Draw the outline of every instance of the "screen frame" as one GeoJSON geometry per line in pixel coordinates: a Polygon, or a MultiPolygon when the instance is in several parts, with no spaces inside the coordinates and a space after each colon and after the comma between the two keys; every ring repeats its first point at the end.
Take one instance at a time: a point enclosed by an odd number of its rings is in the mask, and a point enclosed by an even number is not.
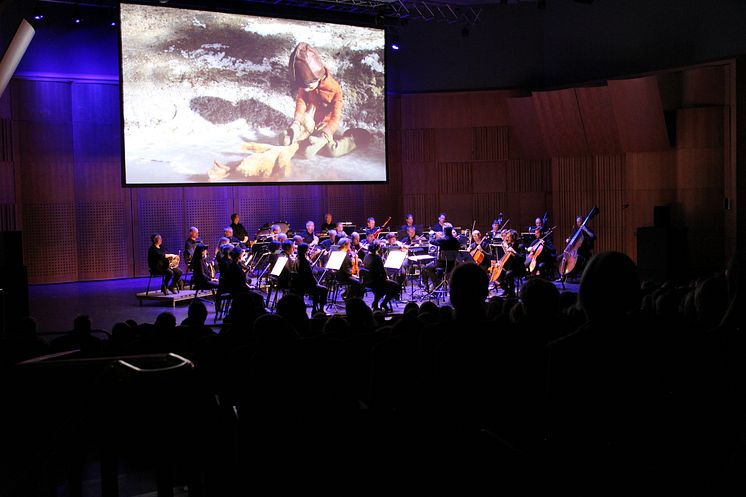
{"type": "Polygon", "coordinates": [[[377,18],[367,22],[362,18],[355,17],[348,21],[330,21],[328,11],[326,16],[313,15],[307,10],[300,11],[288,9],[287,14],[267,9],[256,9],[260,4],[247,4],[245,11],[239,12],[218,6],[206,6],[202,7],[167,4],[157,4],[129,0],[124,2],[117,2],[117,15],[119,87],[120,107],[120,142],[121,184],[122,188],[155,188],[210,187],[273,186],[292,186],[313,185],[317,186],[389,184],[391,179],[389,161],[389,118],[388,114],[389,80],[388,72],[389,68],[389,30],[384,26],[378,26],[377,18]],[[384,135],[385,151],[384,158],[385,180],[297,181],[267,181],[263,182],[245,181],[170,183],[128,183],[126,176],[124,99],[122,30],[121,23],[121,5],[138,5],[169,9],[199,11],[301,21],[316,22],[346,26],[364,27],[384,31],[384,135]]]}

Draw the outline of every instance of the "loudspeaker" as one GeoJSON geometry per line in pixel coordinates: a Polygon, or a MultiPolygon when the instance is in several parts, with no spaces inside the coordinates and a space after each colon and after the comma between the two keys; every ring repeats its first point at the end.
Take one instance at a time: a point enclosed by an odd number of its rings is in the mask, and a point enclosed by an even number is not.
{"type": "Polygon", "coordinates": [[[636,233],[637,239],[637,260],[638,274],[641,280],[652,280],[660,282],[666,281],[679,280],[687,277],[687,262],[688,252],[686,242],[686,231],[670,227],[646,227],[638,228],[636,233]]]}
{"type": "Polygon", "coordinates": [[[658,228],[663,228],[671,226],[671,205],[664,205],[662,206],[654,206],[654,226],[658,228]]]}
{"type": "Polygon", "coordinates": [[[19,231],[9,231],[5,232],[0,232],[0,268],[15,268],[23,266],[22,239],[22,233],[19,231]]]}
{"type": "Polygon", "coordinates": [[[0,96],[1,96],[15,71],[33,38],[35,31],[31,25],[26,20],[22,20],[11,42],[0,63],[0,96]]]}

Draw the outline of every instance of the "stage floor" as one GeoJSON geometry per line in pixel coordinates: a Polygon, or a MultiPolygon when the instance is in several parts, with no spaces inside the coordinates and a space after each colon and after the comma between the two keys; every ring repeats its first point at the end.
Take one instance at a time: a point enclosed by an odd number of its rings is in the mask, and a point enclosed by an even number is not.
{"type": "MultiPolygon", "coordinates": [[[[147,286],[148,277],[102,281],[41,285],[30,285],[29,290],[31,314],[39,322],[39,331],[45,333],[71,330],[74,318],[80,314],[90,314],[94,328],[110,331],[115,323],[129,319],[133,319],[138,322],[153,322],[161,312],[172,312],[180,323],[186,316],[190,299],[183,299],[173,307],[170,303],[144,300],[141,306],[136,294],[144,292],[147,286]]],[[[404,302],[418,298],[421,293],[415,285],[412,296],[412,285],[408,284],[403,296],[404,302]]],[[[213,324],[215,309],[211,301],[207,303],[208,314],[208,324],[213,324]]],[[[577,292],[578,285],[569,283],[565,285],[567,291],[577,292]]],[[[394,311],[402,312],[403,303],[395,306],[394,311]]],[[[440,305],[449,304],[448,298],[440,299],[440,305]]],[[[369,292],[365,299],[370,304],[373,296],[369,292]]],[[[186,290],[190,297],[195,291],[186,290]]],[[[555,283],[561,291],[562,287],[560,283],[555,283]]],[[[343,313],[343,308],[336,312],[343,313]]]]}

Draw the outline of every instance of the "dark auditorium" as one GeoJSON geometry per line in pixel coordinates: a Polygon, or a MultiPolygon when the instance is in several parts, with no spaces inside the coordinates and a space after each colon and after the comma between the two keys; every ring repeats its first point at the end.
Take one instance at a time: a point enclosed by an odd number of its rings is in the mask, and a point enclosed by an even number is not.
{"type": "Polygon", "coordinates": [[[0,497],[220,497],[311,494],[598,495],[746,495],[746,211],[739,217],[739,195],[746,195],[746,1],[729,0],[0,0],[0,497]]]}

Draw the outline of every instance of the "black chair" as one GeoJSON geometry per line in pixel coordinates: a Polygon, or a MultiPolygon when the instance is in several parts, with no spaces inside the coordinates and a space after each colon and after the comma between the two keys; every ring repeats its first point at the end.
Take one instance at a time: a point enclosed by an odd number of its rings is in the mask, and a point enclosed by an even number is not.
{"type": "Polygon", "coordinates": [[[435,296],[436,301],[440,302],[441,298],[444,300],[449,294],[449,278],[452,271],[455,266],[460,254],[460,250],[441,250],[439,253],[439,261],[445,262],[444,266],[436,269],[436,274],[442,278],[440,283],[432,290],[431,294],[435,296]]]}
{"type": "Polygon", "coordinates": [[[215,296],[215,311],[214,322],[217,323],[218,319],[223,320],[227,314],[232,304],[233,296],[231,293],[220,293],[215,296]]]}

